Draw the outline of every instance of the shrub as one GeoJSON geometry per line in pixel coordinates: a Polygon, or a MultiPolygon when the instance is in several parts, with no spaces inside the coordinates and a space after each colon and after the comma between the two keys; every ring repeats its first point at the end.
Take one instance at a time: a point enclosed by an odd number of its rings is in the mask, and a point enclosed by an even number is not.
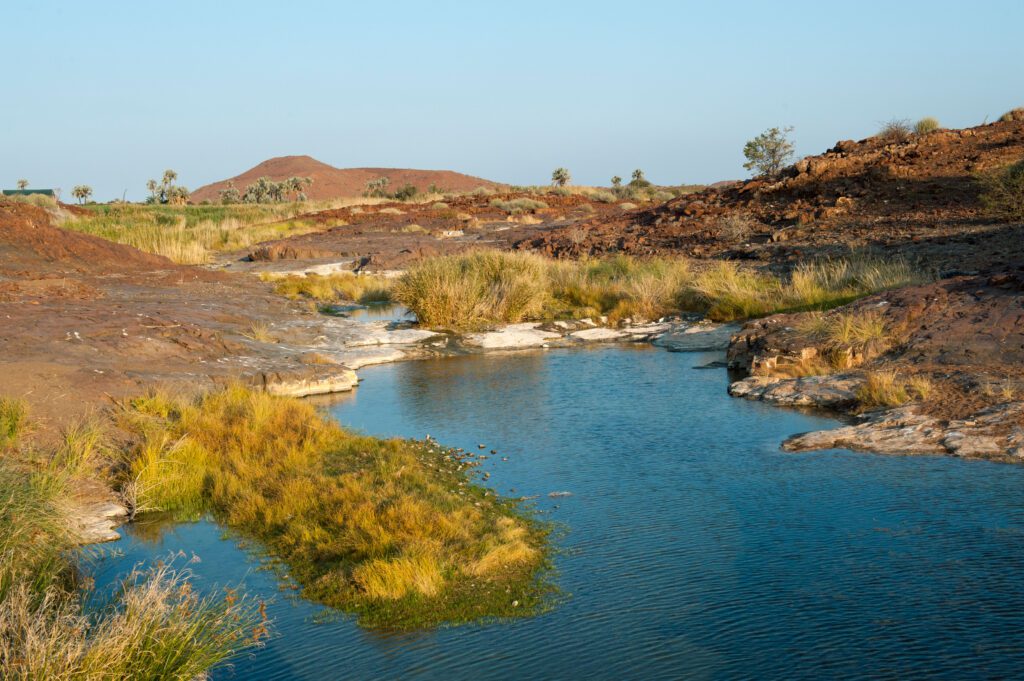
{"type": "Polygon", "coordinates": [[[902,405],[914,400],[927,399],[933,389],[931,381],[925,376],[916,376],[905,380],[898,372],[891,370],[870,371],[866,376],[864,383],[859,387],[856,395],[859,403],[863,408],[882,407],[894,407],[902,405]]]}
{"type": "Polygon", "coordinates": [[[983,189],[980,199],[988,214],[992,217],[1009,221],[1024,221],[1024,159],[1005,168],[1000,171],[983,176],[981,181],[983,189]]]}
{"type": "Polygon", "coordinates": [[[604,191],[594,191],[587,194],[588,198],[594,201],[604,203],[613,203],[616,201],[616,197],[612,192],[604,191]]]}
{"type": "Polygon", "coordinates": [[[522,253],[502,253],[494,251],[477,251],[470,254],[429,259],[412,267],[394,284],[393,297],[415,313],[423,325],[463,330],[481,328],[496,322],[507,323],[516,322],[540,314],[546,302],[545,261],[539,256],[522,253]]]}
{"type": "Polygon", "coordinates": [[[496,199],[491,200],[489,205],[512,214],[531,213],[549,207],[545,202],[531,199],[523,198],[507,200],[496,199]]]}
{"type": "Polygon", "coordinates": [[[877,136],[887,143],[892,144],[904,143],[910,140],[913,130],[909,121],[905,119],[892,119],[881,126],[877,136]]]}
{"type": "Polygon", "coordinates": [[[1024,107],[1021,107],[1010,110],[1002,115],[999,120],[1002,122],[1009,122],[1024,121],[1024,107]]]}
{"type": "Polygon", "coordinates": [[[924,135],[939,129],[941,128],[939,121],[933,117],[924,117],[915,124],[914,129],[915,134],[920,135],[924,135]]]}
{"type": "Polygon", "coordinates": [[[414,185],[407,183],[395,191],[392,195],[393,198],[400,201],[408,201],[415,197],[418,191],[414,185]]]}
{"type": "Polygon", "coordinates": [[[571,181],[571,176],[569,171],[563,167],[559,167],[553,171],[551,178],[552,184],[559,187],[563,187],[571,181]]]}
{"type": "Polygon", "coordinates": [[[749,216],[739,213],[733,213],[719,218],[716,222],[716,227],[720,237],[730,241],[745,241],[749,236],[753,228],[753,221],[749,216]]]}
{"type": "Polygon", "coordinates": [[[756,169],[760,174],[771,176],[776,174],[792,157],[794,153],[794,146],[788,137],[794,128],[788,127],[781,129],[774,127],[747,142],[743,150],[744,156],[748,159],[743,167],[749,170],[756,169]]]}

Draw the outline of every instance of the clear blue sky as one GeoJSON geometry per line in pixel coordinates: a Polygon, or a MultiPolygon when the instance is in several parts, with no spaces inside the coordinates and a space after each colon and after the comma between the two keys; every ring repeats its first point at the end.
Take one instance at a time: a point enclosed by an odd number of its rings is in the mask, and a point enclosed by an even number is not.
{"type": "Polygon", "coordinates": [[[772,125],[793,125],[799,155],[818,153],[840,139],[866,137],[884,120],[934,115],[951,128],[975,125],[1024,103],[1024,1],[960,2],[682,2],[448,2],[226,2],[5,2],[0,15],[0,187],[26,177],[36,186],[93,185],[98,200],[143,197],[145,180],[173,167],[189,188],[233,175],[271,156],[306,153],[334,165],[448,168],[511,183],[544,183],[555,166],[568,166],[577,183],[600,184],[640,166],[657,183],[705,182],[742,177],[742,142],[772,125]]]}

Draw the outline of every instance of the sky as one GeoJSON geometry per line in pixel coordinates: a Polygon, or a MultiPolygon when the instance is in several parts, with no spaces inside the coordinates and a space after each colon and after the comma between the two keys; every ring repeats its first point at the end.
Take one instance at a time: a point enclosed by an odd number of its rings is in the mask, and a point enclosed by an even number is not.
{"type": "Polygon", "coordinates": [[[38,188],[91,184],[97,200],[144,197],[146,180],[172,167],[190,188],[235,175],[272,156],[304,153],[337,167],[375,166],[450,169],[513,184],[546,184],[554,167],[566,166],[577,184],[602,185],[639,167],[658,184],[702,183],[745,177],[743,142],[772,126],[792,126],[798,156],[820,153],[841,139],[862,139],[889,119],[935,116],[947,127],[974,126],[1024,104],[1024,1],[707,2],[577,1],[281,2],[215,0],[166,2],[2,2],[0,17],[0,188],[25,178],[38,188]]]}

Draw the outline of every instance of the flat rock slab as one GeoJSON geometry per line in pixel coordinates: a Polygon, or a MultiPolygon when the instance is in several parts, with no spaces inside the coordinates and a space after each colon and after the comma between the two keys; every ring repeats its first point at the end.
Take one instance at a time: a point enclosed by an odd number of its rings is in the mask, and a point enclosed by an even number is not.
{"type": "Polygon", "coordinates": [[[281,396],[302,397],[348,391],[352,390],[358,382],[358,378],[355,372],[350,368],[329,366],[322,370],[312,371],[306,376],[273,375],[265,383],[264,388],[268,393],[281,396]]]}
{"type": "Polygon", "coordinates": [[[498,330],[471,334],[464,337],[462,341],[466,346],[484,349],[510,349],[543,347],[553,341],[559,341],[562,337],[560,333],[542,330],[539,324],[529,323],[521,323],[507,326],[498,330]]]}
{"type": "Polygon", "coordinates": [[[731,338],[741,327],[736,324],[696,324],[674,329],[666,332],[654,340],[654,344],[675,352],[695,352],[724,350],[728,348],[731,338]]]}
{"type": "Polygon", "coordinates": [[[1008,403],[977,412],[969,419],[945,422],[928,415],[920,413],[917,406],[911,405],[866,415],[862,423],[825,431],[816,431],[793,436],[783,443],[782,448],[787,451],[802,451],[839,448],[855,449],[887,454],[941,454],[969,458],[979,458],[1018,462],[1024,459],[1024,429],[1020,425],[1024,410],[1024,403],[1008,403]]]}
{"type": "Polygon", "coordinates": [[[120,534],[114,529],[128,520],[128,511],[123,505],[110,501],[97,501],[73,507],[71,518],[72,528],[81,544],[103,543],[120,539],[120,534]]]}
{"type": "Polygon", "coordinates": [[[572,332],[567,336],[572,339],[587,342],[606,342],[617,341],[631,338],[631,336],[622,330],[603,327],[596,327],[572,332]]]}
{"type": "Polygon", "coordinates": [[[394,329],[388,328],[387,323],[362,324],[366,327],[364,335],[351,338],[345,341],[345,347],[357,347],[377,345],[411,345],[420,343],[439,336],[438,332],[414,328],[404,328],[394,329]]]}
{"type": "Polygon", "coordinates": [[[812,376],[796,378],[784,378],[757,376],[751,376],[730,385],[727,392],[732,396],[790,406],[807,406],[834,409],[838,409],[851,406],[856,403],[856,392],[864,379],[860,376],[844,374],[827,376],[812,376]]]}

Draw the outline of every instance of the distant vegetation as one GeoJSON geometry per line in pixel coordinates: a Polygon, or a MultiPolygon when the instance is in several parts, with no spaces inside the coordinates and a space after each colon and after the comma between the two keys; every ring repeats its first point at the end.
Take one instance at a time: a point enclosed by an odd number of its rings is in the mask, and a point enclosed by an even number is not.
{"type": "Polygon", "coordinates": [[[143,251],[165,256],[178,263],[195,264],[209,262],[214,252],[244,248],[261,241],[309,232],[317,228],[312,222],[292,218],[301,211],[296,204],[219,206],[215,205],[145,205],[115,203],[106,205],[89,205],[90,216],[68,215],[60,225],[65,228],[92,234],[113,241],[130,245],[143,251]]]}
{"type": "Polygon", "coordinates": [[[536,579],[545,561],[546,530],[492,492],[471,482],[456,454],[430,441],[384,440],[349,433],[303,401],[233,387],[192,401],[180,401],[158,394],[128,402],[118,424],[136,437],[138,445],[125,455],[123,482],[136,490],[138,507],[170,511],[187,518],[209,513],[236,531],[260,541],[272,555],[283,561],[308,598],[358,614],[362,624],[391,628],[415,628],[494,617],[533,615],[543,603],[546,586],[536,579]]]}
{"type": "Polygon", "coordinates": [[[178,177],[177,173],[173,170],[168,169],[164,173],[160,182],[152,179],[148,181],[146,186],[150,194],[146,199],[146,203],[155,204],[183,205],[188,203],[191,193],[186,187],[174,184],[178,177]]]}
{"type": "Polygon", "coordinates": [[[1023,107],[1010,110],[1002,115],[999,120],[1003,122],[1024,121],[1024,107],[1023,107]]]}
{"type": "Polygon", "coordinates": [[[551,181],[552,185],[559,187],[564,187],[571,182],[571,174],[565,167],[559,167],[552,172],[551,181]]]}
{"type": "Polygon", "coordinates": [[[609,259],[572,262],[554,261],[535,254],[482,251],[430,259],[415,265],[393,285],[392,298],[410,308],[425,326],[458,330],[480,329],[499,324],[535,319],[593,317],[607,314],[611,323],[625,318],[649,320],[681,311],[701,312],[716,321],[752,318],[777,312],[830,309],[874,292],[923,281],[928,277],[902,260],[882,260],[863,257],[799,265],[788,277],[780,278],[724,261],[700,272],[693,271],[685,258],[632,259],[623,255],[609,259]]]}
{"type": "MultiPolygon", "coordinates": [[[[383,176],[374,180],[368,181],[364,192],[364,196],[374,198],[387,198],[402,201],[409,201],[417,195],[418,191],[414,185],[408,183],[400,187],[394,191],[387,191],[390,184],[390,178],[383,176]]],[[[431,188],[436,190],[435,186],[431,184],[431,188]]]]}
{"type": "Polygon", "coordinates": [[[922,135],[932,132],[941,128],[940,122],[935,117],[924,117],[915,124],[914,129],[915,134],[922,135]]]}
{"type": "Polygon", "coordinates": [[[748,161],[744,163],[744,169],[755,170],[762,175],[772,176],[778,173],[794,155],[794,146],[788,136],[793,131],[792,127],[783,128],[773,127],[747,142],[744,148],[743,152],[748,161]]]}
{"type": "Polygon", "coordinates": [[[517,214],[530,213],[549,207],[546,203],[542,201],[527,198],[523,198],[504,200],[495,198],[490,201],[489,205],[512,214],[517,214]]]}
{"type": "Polygon", "coordinates": [[[886,142],[892,144],[904,143],[909,141],[914,130],[909,120],[903,119],[893,119],[884,123],[879,130],[877,136],[886,142]]]}
{"type": "Polygon", "coordinates": [[[983,176],[982,181],[983,191],[981,195],[981,202],[990,216],[1009,221],[1024,221],[1024,159],[996,172],[983,176]]]}
{"type": "Polygon", "coordinates": [[[313,184],[313,179],[308,177],[293,177],[278,182],[266,177],[261,177],[246,187],[244,192],[239,192],[231,182],[226,189],[220,191],[221,203],[226,204],[246,203],[253,204],[280,203],[288,201],[302,202],[306,200],[305,190],[313,184]]]}
{"type": "Polygon", "coordinates": [[[92,195],[93,191],[91,187],[87,185],[75,185],[72,190],[72,196],[77,199],[78,199],[80,204],[84,204],[92,195]]]}
{"type": "Polygon", "coordinates": [[[29,181],[26,179],[19,179],[16,183],[17,188],[20,190],[26,190],[29,185],[29,181]]]}

